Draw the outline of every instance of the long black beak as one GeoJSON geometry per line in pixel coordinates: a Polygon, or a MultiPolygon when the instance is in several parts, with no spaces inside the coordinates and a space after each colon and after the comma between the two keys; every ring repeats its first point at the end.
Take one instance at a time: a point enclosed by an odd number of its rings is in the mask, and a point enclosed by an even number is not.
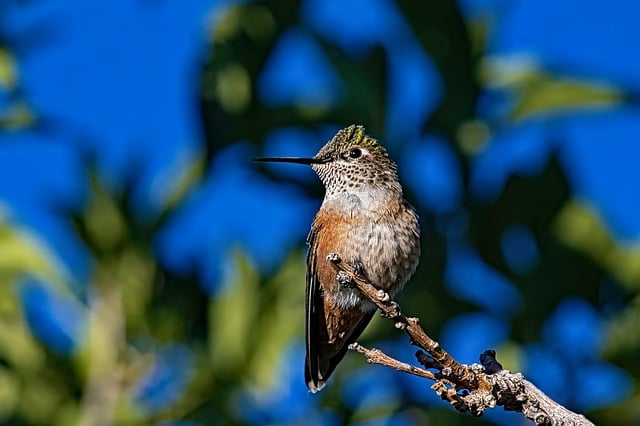
{"type": "Polygon", "coordinates": [[[308,165],[315,164],[320,164],[325,163],[329,160],[312,158],[292,157],[265,157],[263,158],[257,158],[252,161],[259,162],[276,162],[291,163],[308,165]]]}

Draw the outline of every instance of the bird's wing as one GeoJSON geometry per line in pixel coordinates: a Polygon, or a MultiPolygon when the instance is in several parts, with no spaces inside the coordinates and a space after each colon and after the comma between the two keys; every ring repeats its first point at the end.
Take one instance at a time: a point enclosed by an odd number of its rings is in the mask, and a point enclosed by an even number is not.
{"type": "Polygon", "coordinates": [[[324,306],[320,292],[320,288],[317,270],[317,246],[316,242],[317,234],[323,225],[314,223],[307,238],[307,243],[309,247],[307,255],[306,294],[305,308],[306,312],[306,349],[305,378],[308,388],[313,392],[317,392],[324,384],[320,375],[320,352],[317,346],[320,341],[319,330],[327,327],[324,324],[324,306]]]}
{"type": "Polygon", "coordinates": [[[322,231],[322,220],[315,220],[307,240],[309,247],[307,258],[306,297],[306,345],[305,378],[308,387],[311,392],[316,392],[323,388],[326,381],[343,358],[350,344],[358,338],[372,318],[374,311],[364,313],[359,307],[325,311],[325,297],[324,293],[335,281],[336,272],[329,266],[319,265],[318,262],[325,262],[324,258],[334,244],[330,236],[322,233],[322,239],[318,240],[319,235],[322,231]]]}

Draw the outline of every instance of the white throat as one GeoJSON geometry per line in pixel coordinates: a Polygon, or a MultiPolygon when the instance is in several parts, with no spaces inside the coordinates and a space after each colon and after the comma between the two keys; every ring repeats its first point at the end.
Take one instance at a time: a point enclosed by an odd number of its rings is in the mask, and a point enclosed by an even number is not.
{"type": "Polygon", "coordinates": [[[387,210],[392,199],[395,198],[393,193],[388,190],[374,187],[368,187],[366,188],[349,188],[348,190],[336,191],[327,191],[323,201],[323,207],[336,211],[346,216],[363,215],[377,215],[387,210]]]}

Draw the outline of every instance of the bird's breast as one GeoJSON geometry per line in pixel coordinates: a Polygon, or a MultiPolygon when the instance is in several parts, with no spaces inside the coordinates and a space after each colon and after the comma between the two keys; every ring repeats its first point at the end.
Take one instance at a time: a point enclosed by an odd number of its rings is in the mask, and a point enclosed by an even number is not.
{"type": "Polygon", "coordinates": [[[364,301],[363,297],[357,289],[342,287],[337,283],[335,269],[323,258],[330,252],[337,252],[344,261],[361,264],[366,278],[375,286],[390,292],[392,296],[403,287],[415,270],[420,255],[419,228],[416,214],[409,208],[398,208],[379,215],[342,215],[322,209],[318,214],[314,223],[322,224],[317,238],[319,263],[318,267],[320,284],[325,294],[340,309],[359,306],[364,310],[374,309],[372,305],[364,301]]]}

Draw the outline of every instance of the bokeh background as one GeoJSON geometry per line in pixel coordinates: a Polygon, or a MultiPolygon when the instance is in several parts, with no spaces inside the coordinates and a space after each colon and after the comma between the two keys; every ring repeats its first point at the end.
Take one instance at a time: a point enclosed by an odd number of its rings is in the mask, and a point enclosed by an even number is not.
{"type": "MultiPolygon", "coordinates": [[[[524,373],[554,399],[602,424],[640,424],[640,118],[640,57],[638,53],[640,3],[630,0],[347,0],[277,0],[265,2],[146,0],[75,2],[67,0],[0,0],[0,423],[11,425],[419,425],[523,424],[521,416],[495,409],[478,419],[456,413],[433,395],[428,382],[365,363],[361,356],[349,353],[324,391],[309,395],[303,381],[305,237],[324,192],[312,171],[302,166],[252,164],[253,157],[267,155],[313,155],[339,128],[358,122],[383,143],[397,161],[408,199],[420,211],[424,252],[418,272],[399,299],[404,311],[420,317],[426,329],[462,362],[473,363],[484,349],[495,348],[504,367],[524,373]]],[[[376,317],[360,341],[412,363],[414,350],[390,322],[376,317]]]]}

